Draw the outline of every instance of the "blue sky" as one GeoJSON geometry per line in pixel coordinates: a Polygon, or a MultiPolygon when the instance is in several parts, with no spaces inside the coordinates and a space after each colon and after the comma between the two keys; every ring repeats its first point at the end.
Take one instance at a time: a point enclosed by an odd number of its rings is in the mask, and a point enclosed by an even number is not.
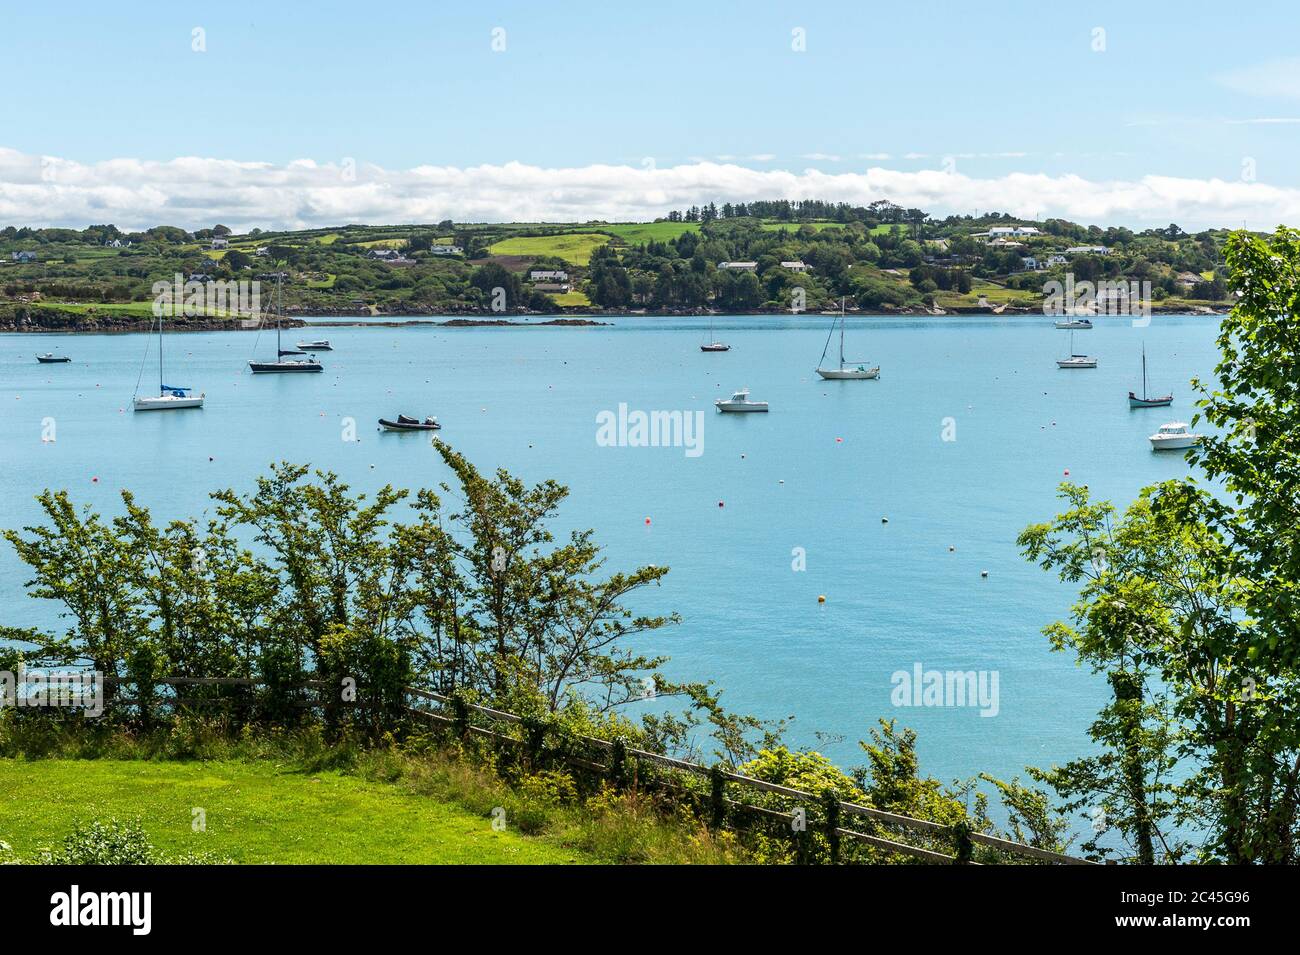
{"type": "Polygon", "coordinates": [[[1238,181],[1247,165],[1256,183],[1300,189],[1300,164],[1295,161],[1300,115],[1300,5],[1281,3],[840,3],[570,3],[326,2],[296,5],[231,1],[216,3],[4,3],[0,48],[10,91],[0,101],[0,148],[88,165],[122,158],[162,162],[181,156],[268,163],[353,161],[398,170],[427,165],[461,168],[517,162],[545,169],[611,165],[671,167],[705,160],[753,169],[850,173],[876,167],[908,172],[942,169],[978,179],[1025,173],[1102,182],[1155,176],[1238,181]],[[805,30],[806,52],[791,50],[794,29],[805,30]],[[505,50],[492,51],[493,28],[504,29],[505,50]],[[202,29],[206,51],[192,50],[194,29],[202,29]]]}

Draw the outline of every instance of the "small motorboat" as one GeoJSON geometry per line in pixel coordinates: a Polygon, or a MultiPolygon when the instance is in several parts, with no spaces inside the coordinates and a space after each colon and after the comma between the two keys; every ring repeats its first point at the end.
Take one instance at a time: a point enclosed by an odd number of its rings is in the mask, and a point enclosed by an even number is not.
{"type": "Polygon", "coordinates": [[[399,414],[396,420],[379,419],[380,430],[389,431],[427,431],[438,430],[442,427],[435,417],[430,416],[421,421],[412,417],[399,414]]]}
{"type": "Polygon", "coordinates": [[[1191,433],[1187,424],[1182,422],[1170,422],[1161,426],[1157,432],[1148,438],[1154,451],[1171,450],[1185,450],[1193,447],[1201,441],[1202,436],[1191,433]]]}
{"type": "Polygon", "coordinates": [[[36,356],[38,362],[43,364],[58,363],[68,363],[71,361],[70,357],[60,355],[56,355],[52,353],[44,353],[46,354],[36,356]]]}
{"type": "Polygon", "coordinates": [[[296,347],[300,350],[305,352],[322,351],[332,351],[333,347],[328,340],[315,340],[317,341],[299,342],[296,343],[296,347]]]}
{"type": "Polygon", "coordinates": [[[715,401],[715,406],[718,412],[769,412],[768,402],[758,402],[749,400],[750,393],[748,389],[737,390],[729,399],[719,399],[715,401]]]}
{"type": "Polygon", "coordinates": [[[1068,329],[1072,330],[1076,329],[1085,330],[1094,328],[1092,320],[1086,319],[1071,319],[1059,320],[1055,322],[1056,329],[1068,329]]]}

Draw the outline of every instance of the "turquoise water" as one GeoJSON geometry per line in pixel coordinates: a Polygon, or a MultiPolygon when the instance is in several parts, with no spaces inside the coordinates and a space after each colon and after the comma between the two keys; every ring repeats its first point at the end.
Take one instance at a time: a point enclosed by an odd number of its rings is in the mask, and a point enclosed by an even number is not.
{"type": "MultiPolygon", "coordinates": [[[[1085,729],[1105,696],[1099,681],[1047,647],[1039,630],[1067,611],[1072,591],[1021,559],[1013,542],[1023,526],[1056,514],[1055,488],[1065,472],[1107,498],[1126,503],[1146,484],[1188,471],[1180,454],[1153,455],[1145,439],[1164,421],[1191,417],[1188,378],[1213,371],[1217,319],[1156,316],[1145,329],[1114,318],[1075,336],[1076,348],[1101,358],[1096,371],[1059,371],[1053,361],[1068,353],[1067,335],[1042,318],[850,318],[849,353],[882,365],[880,381],[822,382],[813,374],[830,318],[717,318],[714,331],[734,347],[726,354],[701,354],[702,319],[622,319],[606,328],[329,328],[336,351],[320,356],[327,370],[318,376],[250,376],[251,332],[170,336],[168,383],[194,386],[208,395],[203,411],[132,415],[130,404],[146,343],[145,336],[0,335],[0,526],[14,527],[36,517],[32,496],[46,486],[69,488],[76,499],[116,513],[118,488],[130,488],[161,517],[198,514],[216,486],[247,488],[272,460],[287,459],[336,470],[357,488],[433,485],[449,477],[423,435],[376,434],[378,416],[435,414],[445,425],[441,435],[486,470],[502,466],[532,482],[553,477],[572,488],[561,526],[595,527],[613,570],[650,562],[672,567],[662,587],[643,596],[637,609],[680,612],[684,623],[647,639],[646,646],[671,654],[670,677],[716,680],[731,708],[767,717],[795,716],[792,735],[847,765],[863,761],[857,745],[878,717],[895,717],[919,731],[923,769],[947,779],[985,771],[1006,775],[1075,756],[1086,748],[1085,729]],[[976,707],[902,707],[891,704],[891,673],[923,668],[998,672],[998,715],[983,718],[976,707]],[[605,447],[596,443],[597,415],[624,403],[633,411],[704,411],[703,453],[690,457],[682,447],[605,447]],[[1173,408],[1130,412],[1124,396],[1139,380],[1139,349],[1145,340],[1154,391],[1174,390],[1173,408]],[[717,415],[711,402],[744,385],[772,405],[768,415],[717,415]],[[33,356],[50,349],[72,355],[71,365],[39,366],[33,356]],[[355,419],[360,442],[343,441],[346,417],[355,419]],[[45,418],[54,419],[56,441],[41,442],[45,418]],[[807,570],[792,569],[802,547],[807,570]]],[[[54,624],[52,609],[21,596],[26,573],[7,548],[0,556],[0,598],[6,624],[54,624]]]]}

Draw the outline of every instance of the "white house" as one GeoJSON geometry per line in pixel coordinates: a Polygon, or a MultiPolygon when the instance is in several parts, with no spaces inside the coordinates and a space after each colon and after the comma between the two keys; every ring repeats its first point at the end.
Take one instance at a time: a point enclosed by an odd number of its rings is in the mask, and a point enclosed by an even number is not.
{"type": "Polygon", "coordinates": [[[1029,256],[1025,257],[1022,257],[1022,264],[1025,270],[1037,270],[1041,267],[1039,261],[1034,257],[1029,256]]]}
{"type": "Polygon", "coordinates": [[[228,248],[229,244],[229,240],[224,237],[215,237],[211,239],[210,248],[214,250],[228,248]]]}
{"type": "Polygon", "coordinates": [[[35,251],[16,251],[12,253],[12,260],[21,263],[33,262],[37,261],[37,255],[35,251]]]}
{"type": "Polygon", "coordinates": [[[1111,252],[1107,246],[1079,246],[1067,248],[1065,252],[1066,255],[1088,254],[1107,255],[1111,252]]]}
{"type": "Polygon", "coordinates": [[[780,266],[789,270],[802,273],[810,270],[810,266],[799,260],[785,261],[780,262],[780,266]]]}
{"type": "Polygon", "coordinates": [[[726,270],[751,271],[756,271],[757,266],[757,262],[753,261],[743,261],[731,262],[725,261],[719,263],[718,268],[726,270]]]}
{"type": "Polygon", "coordinates": [[[1040,230],[1035,227],[1023,226],[999,226],[990,228],[987,234],[989,239],[1008,238],[1026,238],[1040,235],[1040,230]]]}
{"type": "Polygon", "coordinates": [[[463,253],[463,248],[455,245],[436,244],[430,246],[429,252],[434,255],[458,255],[463,253]]]}
{"type": "Polygon", "coordinates": [[[1049,267],[1066,264],[1067,260],[1066,256],[1060,253],[1053,253],[1046,258],[1046,266],[1049,267]]]}
{"type": "Polygon", "coordinates": [[[532,282],[557,282],[562,283],[569,281],[569,273],[565,270],[553,270],[535,269],[530,271],[528,279],[532,282]]]}

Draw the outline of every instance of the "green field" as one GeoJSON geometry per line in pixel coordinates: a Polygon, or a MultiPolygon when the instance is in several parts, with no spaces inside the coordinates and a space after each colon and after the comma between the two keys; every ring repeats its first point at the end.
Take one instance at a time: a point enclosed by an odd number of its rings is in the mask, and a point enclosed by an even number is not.
{"type": "Polygon", "coordinates": [[[584,307],[590,305],[591,303],[587,295],[580,291],[573,291],[566,293],[554,294],[550,296],[557,305],[563,307],[575,307],[580,306],[584,307]]]}
{"type": "Polygon", "coordinates": [[[153,843],[169,853],[206,852],[241,863],[435,863],[555,864],[592,861],[581,853],[509,831],[493,831],[491,820],[433,798],[330,771],[295,773],[270,762],[164,762],[116,760],[53,760],[19,761],[0,758],[0,842],[8,843],[21,859],[60,842],[76,823],[111,818],[139,822],[153,843]],[[206,813],[206,832],[192,832],[193,809],[206,813]]]}
{"type": "Polygon", "coordinates": [[[663,221],[648,223],[624,223],[599,226],[600,231],[618,237],[630,245],[634,245],[654,241],[662,242],[674,239],[688,232],[699,233],[700,223],[663,221]]]}
{"type": "Polygon", "coordinates": [[[566,233],[544,236],[522,237],[511,237],[495,243],[488,248],[488,252],[493,255],[530,256],[551,256],[560,258],[574,265],[585,266],[589,263],[592,252],[609,241],[608,236],[602,233],[566,233]]]}

